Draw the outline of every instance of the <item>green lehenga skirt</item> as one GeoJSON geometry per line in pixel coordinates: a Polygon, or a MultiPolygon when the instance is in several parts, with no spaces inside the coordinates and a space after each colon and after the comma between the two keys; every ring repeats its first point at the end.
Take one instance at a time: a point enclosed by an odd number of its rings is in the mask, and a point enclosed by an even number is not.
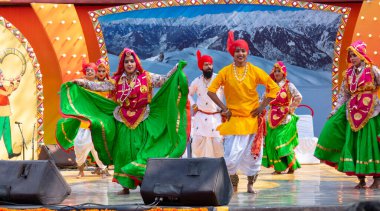
{"type": "Polygon", "coordinates": [[[91,122],[91,132],[94,145],[98,153],[100,160],[105,164],[114,164],[115,168],[114,173],[114,179],[124,187],[133,189],[140,183],[145,173],[148,158],[157,158],[161,157],[176,158],[180,157],[184,152],[186,145],[186,129],[187,123],[186,106],[188,91],[187,79],[182,70],[185,64],[184,62],[179,62],[179,68],[160,89],[153,98],[150,104],[150,111],[149,116],[134,129],[130,129],[123,123],[116,120],[113,116],[113,111],[117,104],[96,94],[86,90],[73,83],[69,82],[62,85],[61,90],[61,109],[63,116],[72,118],[63,119],[58,122],[56,136],[58,141],[61,146],[67,149],[73,146],[72,140],[75,138],[76,132],[75,128],[79,126],[76,119],[85,119],[91,122]]]}
{"type": "Polygon", "coordinates": [[[263,153],[262,165],[267,168],[274,167],[275,171],[283,171],[289,168],[294,170],[301,167],[295,156],[294,148],[298,145],[298,133],[296,125],[299,117],[295,115],[292,115],[290,120],[287,124],[281,125],[273,129],[269,127],[269,125],[267,122],[267,134],[265,138],[263,153]]]}
{"type": "Polygon", "coordinates": [[[357,132],[352,131],[346,116],[346,104],[344,104],[325,124],[319,137],[318,143],[314,155],[327,164],[337,168],[337,170],[346,173],[347,175],[366,176],[374,176],[372,175],[380,176],[380,115],[371,118],[363,128],[357,132]]]}

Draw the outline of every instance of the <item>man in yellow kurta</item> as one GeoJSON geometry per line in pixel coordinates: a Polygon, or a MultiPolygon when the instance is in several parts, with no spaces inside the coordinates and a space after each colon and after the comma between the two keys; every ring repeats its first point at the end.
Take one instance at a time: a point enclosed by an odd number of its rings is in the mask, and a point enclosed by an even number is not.
{"type": "Polygon", "coordinates": [[[217,128],[221,135],[225,136],[224,145],[225,154],[224,156],[234,190],[236,192],[239,179],[236,173],[239,170],[248,177],[247,192],[254,193],[253,184],[256,180],[261,167],[262,149],[259,155],[255,158],[251,153],[251,149],[258,127],[258,120],[257,116],[261,113],[271,100],[275,98],[279,88],[277,84],[272,80],[266,72],[246,61],[249,50],[247,42],[243,40],[234,40],[234,34],[230,30],[227,42],[227,49],[234,59],[233,63],[221,69],[209,88],[208,89],[208,94],[213,101],[222,109],[222,114],[226,116],[227,121],[223,123],[217,128]],[[259,95],[256,89],[259,84],[266,86],[266,95],[263,101],[259,104],[259,95]],[[224,86],[226,101],[226,105],[217,97],[216,92],[220,86],[224,86]]]}

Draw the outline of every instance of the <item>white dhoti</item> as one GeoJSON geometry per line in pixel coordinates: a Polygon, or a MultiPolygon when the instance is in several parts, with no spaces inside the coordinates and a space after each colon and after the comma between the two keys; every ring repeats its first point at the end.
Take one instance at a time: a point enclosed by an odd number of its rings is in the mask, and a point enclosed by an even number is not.
{"type": "Polygon", "coordinates": [[[192,144],[191,143],[193,157],[207,157],[214,158],[223,157],[224,152],[223,145],[223,138],[221,137],[207,137],[198,135],[194,135],[193,137],[192,144]]]}
{"type": "Polygon", "coordinates": [[[252,144],[255,134],[249,135],[230,135],[224,137],[224,156],[229,174],[232,175],[236,174],[239,169],[244,175],[251,176],[258,174],[261,168],[263,150],[261,146],[261,151],[259,157],[255,159],[251,154],[251,148],[252,144]]]}
{"type": "Polygon", "coordinates": [[[76,162],[78,166],[80,166],[85,163],[85,162],[90,151],[92,153],[93,159],[94,157],[96,163],[102,170],[106,169],[106,166],[101,162],[95,149],[92,141],[91,132],[89,129],[79,128],[77,135],[74,140],[74,149],[76,157],[76,162]]]}

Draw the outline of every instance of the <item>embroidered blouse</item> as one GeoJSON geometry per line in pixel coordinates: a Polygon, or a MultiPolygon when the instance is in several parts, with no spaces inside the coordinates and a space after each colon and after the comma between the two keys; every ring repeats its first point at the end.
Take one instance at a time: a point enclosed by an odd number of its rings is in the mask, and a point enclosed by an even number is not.
{"type": "Polygon", "coordinates": [[[115,101],[120,104],[114,109],[114,118],[119,121],[124,123],[128,127],[132,129],[136,128],[140,122],[146,119],[149,115],[149,104],[152,96],[153,90],[152,88],[157,88],[162,86],[177,69],[177,65],[165,75],[161,75],[152,73],[145,71],[134,77],[132,81],[128,82],[126,73],[123,73],[117,84],[115,84],[109,81],[101,82],[92,82],[79,79],[74,81],[79,85],[93,91],[99,91],[103,92],[108,91],[116,91],[115,101]]]}
{"type": "MultiPolygon", "coordinates": [[[[289,113],[282,121],[279,125],[283,125],[289,123],[289,122],[291,119],[291,115],[301,102],[302,100],[302,96],[298,89],[296,88],[294,84],[288,81],[288,90],[290,93],[290,100],[289,109],[289,113]]],[[[280,92],[284,87],[283,86],[285,85],[287,80],[286,79],[282,79],[278,84],[281,88],[280,92]]]]}
{"type": "MultiPolygon", "coordinates": [[[[337,103],[334,109],[332,110],[331,115],[335,114],[338,109],[349,100],[351,96],[351,92],[347,89],[347,83],[346,76],[345,74],[342,84],[341,84],[339,93],[337,97],[337,103]]],[[[372,66],[372,70],[374,77],[375,86],[378,87],[380,86],[380,71],[378,67],[376,66],[372,66]]],[[[370,118],[377,116],[380,112],[380,101],[379,97],[375,97],[375,101],[374,111],[370,118]]],[[[356,75],[357,79],[361,77],[364,71],[361,71],[356,75]]],[[[358,68],[364,69],[364,62],[361,67],[358,68]]]]}

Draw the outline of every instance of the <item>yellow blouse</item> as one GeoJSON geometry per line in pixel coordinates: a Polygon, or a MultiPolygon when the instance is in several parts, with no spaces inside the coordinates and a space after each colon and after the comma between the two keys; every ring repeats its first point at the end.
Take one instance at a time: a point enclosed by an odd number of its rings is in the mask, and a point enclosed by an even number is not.
{"type": "Polygon", "coordinates": [[[218,74],[208,89],[208,91],[215,93],[219,88],[220,86],[224,86],[224,90],[226,99],[226,105],[232,113],[230,120],[219,125],[217,129],[221,135],[243,135],[256,134],[258,125],[257,117],[253,118],[250,114],[251,111],[259,107],[259,95],[256,89],[259,84],[266,86],[266,97],[275,98],[277,93],[280,89],[279,87],[270,77],[265,71],[247,62],[247,72],[245,73],[245,67],[236,67],[236,73],[234,73],[233,64],[224,67],[218,74]]]}

